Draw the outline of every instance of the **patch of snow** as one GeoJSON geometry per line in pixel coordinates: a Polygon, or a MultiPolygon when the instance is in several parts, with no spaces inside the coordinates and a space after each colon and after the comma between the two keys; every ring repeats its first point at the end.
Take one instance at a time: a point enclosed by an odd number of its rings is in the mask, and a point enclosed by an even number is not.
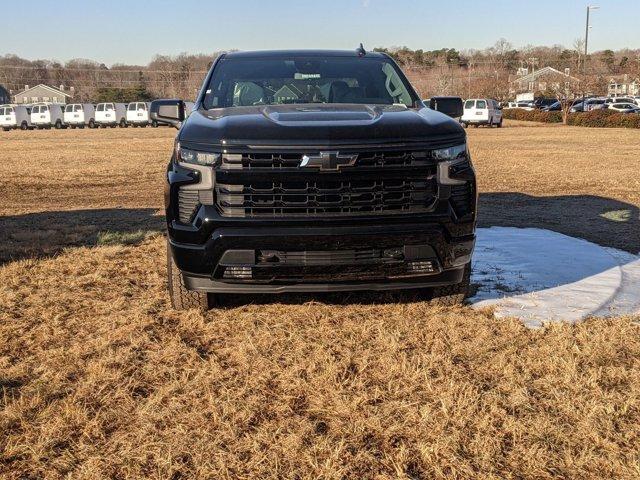
{"type": "Polygon", "coordinates": [[[492,227],[478,230],[476,249],[473,262],[472,283],[477,285],[477,293],[469,300],[477,308],[494,306],[498,317],[514,316],[520,318],[527,326],[538,327],[549,321],[578,321],[591,316],[607,316],[640,313],[640,257],[626,252],[597,245],[590,242],[547,230],[532,228],[492,227]]]}

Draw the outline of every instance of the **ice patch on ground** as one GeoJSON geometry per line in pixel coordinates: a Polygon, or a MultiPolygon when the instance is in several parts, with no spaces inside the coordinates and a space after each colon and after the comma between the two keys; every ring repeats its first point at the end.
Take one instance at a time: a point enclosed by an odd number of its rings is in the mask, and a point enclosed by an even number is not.
{"type": "Polygon", "coordinates": [[[477,292],[469,301],[476,307],[495,306],[498,317],[514,316],[523,320],[527,326],[537,327],[548,321],[578,321],[590,316],[604,316],[640,313],[640,257],[626,252],[597,245],[590,242],[547,230],[532,228],[493,227],[479,229],[473,264],[472,283],[477,286],[477,292]]]}

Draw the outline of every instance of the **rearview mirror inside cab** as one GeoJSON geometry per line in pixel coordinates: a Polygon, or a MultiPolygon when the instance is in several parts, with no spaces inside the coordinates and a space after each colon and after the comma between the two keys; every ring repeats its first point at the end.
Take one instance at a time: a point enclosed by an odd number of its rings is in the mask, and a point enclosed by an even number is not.
{"type": "Polygon", "coordinates": [[[462,98],[458,97],[432,97],[429,102],[429,107],[434,110],[438,111],[447,115],[453,118],[460,118],[463,114],[463,102],[462,98]]]}

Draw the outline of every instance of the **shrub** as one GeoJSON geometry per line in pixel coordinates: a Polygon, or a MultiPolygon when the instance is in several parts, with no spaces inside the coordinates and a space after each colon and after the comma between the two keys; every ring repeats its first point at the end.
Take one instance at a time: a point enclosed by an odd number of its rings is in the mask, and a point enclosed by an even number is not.
{"type": "MultiPolygon", "coordinates": [[[[640,128],[640,114],[623,114],[604,109],[585,112],[570,113],[568,117],[568,125],[588,127],[605,128],[640,128]]],[[[509,119],[527,121],[534,121],[548,123],[562,123],[562,112],[557,111],[549,112],[545,112],[537,110],[532,111],[528,111],[521,109],[508,109],[503,111],[504,118],[509,119]]]]}
{"type": "Polygon", "coordinates": [[[549,123],[562,123],[562,117],[561,112],[554,111],[550,112],[546,112],[538,110],[529,111],[521,109],[508,109],[503,111],[504,118],[509,119],[527,121],[535,121],[549,123]]]}

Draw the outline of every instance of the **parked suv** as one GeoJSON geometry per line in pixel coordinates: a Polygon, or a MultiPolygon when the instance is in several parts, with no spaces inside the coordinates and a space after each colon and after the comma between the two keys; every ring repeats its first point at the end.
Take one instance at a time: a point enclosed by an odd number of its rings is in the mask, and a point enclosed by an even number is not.
{"type": "Polygon", "coordinates": [[[219,294],[415,289],[426,289],[442,303],[460,303],[468,289],[476,220],[476,180],[462,126],[442,113],[426,108],[398,66],[386,54],[359,52],[327,51],[234,52],[220,56],[211,68],[191,115],[185,119],[183,102],[175,100],[156,101],[151,109],[151,119],[180,126],[168,170],[165,195],[168,236],[167,261],[171,301],[176,308],[209,308],[219,294]]]}

